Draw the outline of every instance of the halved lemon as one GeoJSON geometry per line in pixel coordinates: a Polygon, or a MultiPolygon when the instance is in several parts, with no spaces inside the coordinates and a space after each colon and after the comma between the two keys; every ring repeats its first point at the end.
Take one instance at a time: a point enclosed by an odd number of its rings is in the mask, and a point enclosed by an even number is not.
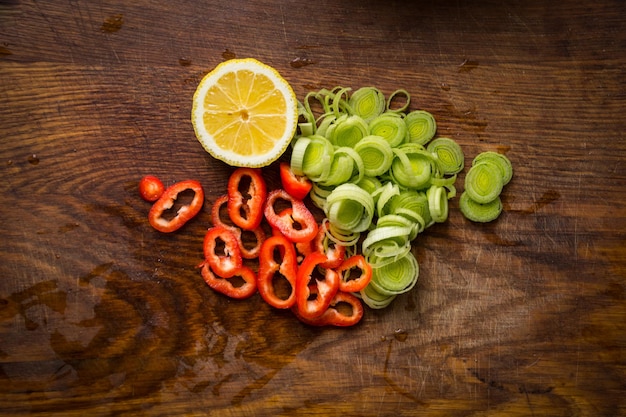
{"type": "Polygon", "coordinates": [[[228,60],[218,65],[200,81],[193,97],[192,122],[196,136],[206,151],[216,158],[232,166],[253,167],[260,167],[268,165],[280,157],[287,148],[296,130],[298,119],[298,111],[297,98],[288,82],[273,68],[252,58],[228,60]]]}

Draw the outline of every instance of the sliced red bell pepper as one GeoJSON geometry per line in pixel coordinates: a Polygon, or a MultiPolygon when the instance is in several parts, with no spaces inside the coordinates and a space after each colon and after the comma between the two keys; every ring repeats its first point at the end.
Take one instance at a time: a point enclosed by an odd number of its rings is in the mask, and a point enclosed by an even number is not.
{"type": "Polygon", "coordinates": [[[259,226],[263,218],[263,209],[267,194],[266,184],[261,174],[261,170],[257,168],[252,168],[242,167],[235,170],[231,175],[228,182],[228,210],[229,216],[234,224],[245,230],[253,230],[259,226]],[[240,188],[245,188],[247,184],[247,189],[243,190],[240,188]]]}
{"type": "Polygon", "coordinates": [[[344,327],[355,325],[363,318],[364,310],[361,302],[357,297],[352,294],[341,291],[338,291],[333,298],[327,310],[323,312],[321,316],[315,318],[309,319],[302,316],[296,308],[292,309],[297,317],[304,323],[315,326],[323,326],[328,325],[344,327]]]}
{"type": "Polygon", "coordinates": [[[211,269],[210,264],[206,263],[202,266],[201,274],[206,283],[214,290],[235,299],[244,299],[253,295],[257,288],[255,272],[246,266],[243,266],[235,270],[233,276],[227,279],[217,276],[211,269]],[[240,278],[243,283],[236,278],[240,278]]]}
{"type": "MultiPolygon", "coordinates": [[[[296,250],[296,258],[299,264],[303,260],[305,256],[313,252],[312,245],[312,241],[307,241],[303,242],[293,242],[296,250]]],[[[286,215],[291,216],[294,210],[290,207],[283,210],[278,217],[286,215]]],[[[284,236],[280,230],[276,228],[272,227],[272,231],[273,235],[277,235],[284,236]]]]}
{"type": "Polygon", "coordinates": [[[166,189],[157,201],[153,205],[148,216],[149,221],[153,228],[161,232],[166,233],[174,232],[179,229],[192,218],[199,213],[204,202],[204,192],[200,183],[195,180],[186,180],[174,184],[166,189]],[[188,204],[183,205],[179,208],[174,216],[170,218],[163,217],[164,213],[173,207],[179,195],[188,190],[193,191],[194,195],[192,201],[188,204]]]}
{"type": "Polygon", "coordinates": [[[205,261],[204,263],[208,264],[215,273],[222,278],[231,278],[242,266],[243,262],[238,243],[234,234],[228,229],[222,226],[214,226],[208,229],[205,235],[203,245],[203,250],[205,261]]]}
{"type": "Polygon", "coordinates": [[[363,255],[357,254],[345,259],[336,270],[340,277],[340,283],[339,287],[341,291],[348,292],[357,292],[365,288],[369,283],[372,277],[372,268],[363,255]],[[352,271],[355,269],[360,269],[360,274],[356,277],[352,277],[352,271]]]}
{"type": "Polygon", "coordinates": [[[249,232],[253,233],[255,238],[255,243],[251,248],[248,242],[244,243],[242,230],[238,227],[228,223],[222,220],[221,211],[222,206],[226,205],[228,201],[228,195],[224,195],[215,200],[211,212],[211,220],[213,225],[225,227],[233,233],[237,239],[241,254],[242,257],[248,259],[254,259],[258,257],[260,252],[261,246],[266,237],[266,235],[261,225],[249,232]]]}
{"type": "Polygon", "coordinates": [[[263,242],[259,259],[259,268],[257,282],[259,293],[264,300],[273,307],[281,309],[287,309],[294,305],[296,298],[296,289],[297,267],[296,255],[294,244],[285,237],[281,235],[276,235],[269,238],[263,242]],[[288,296],[284,297],[277,294],[274,279],[283,276],[288,282],[290,286],[290,292],[288,296]],[[276,260],[280,257],[280,261],[276,260]]]}
{"type": "Polygon", "coordinates": [[[344,261],[345,257],[346,247],[335,242],[328,237],[328,221],[323,221],[318,229],[318,233],[311,243],[312,251],[318,251],[324,253],[327,257],[329,259],[320,266],[324,268],[336,268],[344,261]]]}
{"type": "Polygon", "coordinates": [[[314,252],[305,257],[298,269],[296,285],[296,302],[298,314],[306,319],[312,319],[321,316],[328,307],[339,288],[339,276],[333,269],[326,269],[322,280],[314,276],[315,269],[328,258],[322,253],[318,252],[314,252]]]}
{"type": "Polygon", "coordinates": [[[232,222],[228,216],[225,222],[222,218],[222,206],[227,205],[228,199],[228,195],[226,194],[217,198],[214,202],[211,209],[211,221],[214,226],[222,226],[231,229],[238,229],[232,222]]]}
{"type": "Polygon", "coordinates": [[[303,200],[309,193],[312,188],[312,182],[305,176],[299,176],[294,174],[289,163],[285,162],[281,162],[279,167],[282,186],[285,191],[298,200],[303,200]]]}
{"type": "Polygon", "coordinates": [[[144,200],[149,202],[153,202],[159,199],[162,195],[165,190],[164,186],[160,179],[151,175],[147,175],[142,177],[140,181],[138,186],[140,195],[144,200]]]}
{"type": "Polygon", "coordinates": [[[267,220],[273,228],[277,229],[286,237],[293,242],[309,242],[314,238],[318,230],[318,225],[313,215],[302,201],[294,198],[285,191],[281,189],[271,191],[268,195],[264,212],[267,220]],[[283,200],[289,203],[291,210],[286,209],[277,214],[275,210],[275,205],[279,200],[283,200]]]}

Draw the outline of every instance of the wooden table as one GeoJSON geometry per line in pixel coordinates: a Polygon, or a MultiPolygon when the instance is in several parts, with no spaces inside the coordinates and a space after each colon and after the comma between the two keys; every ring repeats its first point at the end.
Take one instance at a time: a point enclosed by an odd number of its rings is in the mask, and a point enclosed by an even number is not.
{"type": "MultiPolygon", "coordinates": [[[[626,8],[623,0],[573,1],[320,1],[316,2],[68,1],[2,0],[0,8],[0,415],[212,415],[474,416],[493,415],[548,416],[614,416],[626,413],[626,279],[626,114],[626,8]],[[417,287],[382,311],[369,310],[355,328],[311,328],[265,304],[258,295],[244,301],[232,301],[207,288],[197,269],[212,202],[223,193],[232,168],[211,158],[196,141],[190,121],[191,97],[201,77],[219,63],[233,57],[253,57],[275,67],[292,85],[299,98],[319,88],[377,86],[386,94],[403,87],[412,95],[412,109],[426,109],[438,119],[438,135],[454,138],[464,149],[468,165],[477,153],[492,149],[508,155],[516,174],[502,195],[505,211],[496,222],[479,226],[463,219],[453,198],[448,221],[419,234],[412,247],[422,269],[417,287]],[[181,231],[167,236],[152,229],[146,220],[150,205],[139,198],[136,183],[145,174],[156,174],[167,184],[194,177],[202,182],[206,192],[205,209],[181,231]]],[[[264,170],[270,188],[279,187],[276,163],[264,170]]],[[[456,184],[463,191],[463,173],[456,184]]]]}

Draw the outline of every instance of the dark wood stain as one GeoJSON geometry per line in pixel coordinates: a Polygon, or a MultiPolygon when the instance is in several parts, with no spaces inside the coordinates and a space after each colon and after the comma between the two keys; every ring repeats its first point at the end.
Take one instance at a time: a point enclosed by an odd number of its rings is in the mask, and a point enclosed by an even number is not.
{"type": "Polygon", "coordinates": [[[105,19],[101,26],[101,31],[108,33],[113,33],[119,31],[122,27],[124,22],[123,19],[123,14],[115,14],[105,19]]]}

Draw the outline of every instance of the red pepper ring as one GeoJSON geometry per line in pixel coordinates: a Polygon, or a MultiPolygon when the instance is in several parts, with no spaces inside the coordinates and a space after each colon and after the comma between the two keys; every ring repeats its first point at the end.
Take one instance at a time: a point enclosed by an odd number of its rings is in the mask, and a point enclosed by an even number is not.
{"type": "Polygon", "coordinates": [[[292,310],[296,316],[304,323],[309,325],[318,326],[333,325],[331,326],[348,327],[356,324],[363,318],[364,310],[361,302],[355,295],[342,291],[338,291],[333,298],[327,310],[319,317],[311,319],[304,318],[295,307],[292,310]]]}
{"type": "Polygon", "coordinates": [[[224,205],[228,203],[228,195],[226,194],[217,198],[214,202],[211,209],[211,221],[214,226],[222,226],[231,229],[237,229],[237,227],[222,220],[221,210],[224,205]]]}
{"type": "Polygon", "coordinates": [[[263,209],[267,194],[266,184],[261,174],[261,170],[257,168],[252,168],[242,167],[236,169],[229,178],[228,185],[228,210],[229,216],[234,224],[245,230],[252,230],[260,226],[263,217],[263,209]],[[242,192],[239,188],[246,185],[243,180],[245,177],[249,178],[248,189],[242,192]]]}
{"type": "Polygon", "coordinates": [[[329,260],[320,265],[324,268],[337,268],[345,260],[346,247],[335,242],[327,236],[328,226],[328,222],[324,221],[319,227],[317,234],[311,243],[312,249],[314,251],[318,251],[326,254],[328,259],[329,260]]]}
{"type": "Polygon", "coordinates": [[[204,193],[201,184],[195,180],[186,180],[174,184],[166,189],[157,201],[153,205],[149,212],[148,217],[149,222],[153,228],[161,232],[166,233],[174,232],[179,229],[192,218],[198,214],[201,209],[204,202],[204,193]],[[164,218],[163,214],[174,206],[176,200],[181,193],[188,190],[193,191],[194,195],[192,201],[188,204],[182,205],[171,219],[164,218]]]}
{"type": "Polygon", "coordinates": [[[248,259],[254,259],[258,257],[260,252],[261,246],[266,237],[265,233],[261,226],[260,226],[248,232],[254,233],[256,244],[252,247],[250,247],[243,242],[242,230],[238,227],[222,221],[221,213],[221,209],[228,201],[228,195],[224,195],[216,199],[212,207],[211,214],[211,221],[214,226],[221,226],[226,228],[234,234],[237,240],[242,257],[248,259]]]}
{"type": "Polygon", "coordinates": [[[340,291],[349,292],[358,292],[366,287],[369,283],[372,277],[372,268],[363,255],[357,254],[345,259],[342,263],[336,270],[340,278],[340,283],[339,285],[340,291]],[[356,269],[360,269],[360,275],[354,279],[351,275],[352,270],[356,269]]]}
{"type": "Polygon", "coordinates": [[[308,195],[312,188],[312,182],[305,176],[299,176],[294,174],[289,163],[287,162],[281,162],[279,166],[281,182],[283,189],[296,199],[303,200],[308,195]]]}
{"type": "Polygon", "coordinates": [[[273,228],[277,229],[286,237],[294,243],[311,241],[316,235],[318,230],[318,226],[314,216],[302,201],[294,198],[284,190],[280,189],[276,189],[269,193],[267,199],[264,212],[267,220],[273,228]],[[292,210],[286,209],[277,214],[274,206],[280,199],[290,203],[292,210]]]}
{"type": "Polygon", "coordinates": [[[339,288],[339,276],[333,269],[325,269],[324,278],[320,280],[313,276],[316,269],[319,265],[328,259],[323,253],[318,252],[314,252],[305,257],[298,269],[296,284],[296,302],[298,314],[306,319],[313,319],[322,315],[327,309],[339,288]]]}
{"type": "Polygon", "coordinates": [[[296,253],[294,248],[294,244],[282,235],[277,235],[269,238],[263,242],[259,259],[259,268],[257,282],[259,293],[264,300],[273,307],[281,309],[286,309],[291,307],[295,304],[296,298],[296,290],[297,268],[296,253]],[[284,277],[288,282],[291,288],[288,297],[282,297],[276,293],[275,279],[279,276],[284,277]],[[278,255],[283,258],[279,262],[275,259],[278,255]]]}
{"type": "Polygon", "coordinates": [[[205,235],[203,245],[203,251],[205,260],[204,264],[208,264],[215,273],[222,278],[231,278],[242,266],[243,262],[238,243],[234,234],[228,229],[222,226],[215,226],[208,229],[205,235]]]}
{"type": "Polygon", "coordinates": [[[216,276],[211,269],[209,264],[205,263],[202,267],[201,274],[207,285],[216,291],[235,299],[244,299],[253,295],[257,288],[255,272],[246,266],[243,266],[235,271],[232,278],[226,279],[216,276]],[[236,276],[242,279],[243,283],[240,283],[236,276]]]}
{"type": "MultiPolygon", "coordinates": [[[[312,241],[306,241],[304,242],[293,242],[296,250],[296,258],[299,264],[303,260],[305,256],[313,252],[312,241]]],[[[293,209],[290,207],[283,210],[278,216],[291,216],[293,209]]],[[[272,227],[272,234],[275,235],[284,236],[280,230],[276,228],[272,227]]]]}

